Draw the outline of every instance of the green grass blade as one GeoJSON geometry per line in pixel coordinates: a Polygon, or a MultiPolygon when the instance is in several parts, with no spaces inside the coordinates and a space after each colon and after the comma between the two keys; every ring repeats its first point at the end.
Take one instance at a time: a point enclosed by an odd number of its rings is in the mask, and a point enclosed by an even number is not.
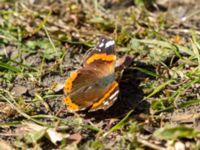
{"type": "Polygon", "coordinates": [[[179,105],[178,104],[178,108],[184,108],[189,107],[193,105],[199,104],[200,103],[200,99],[195,99],[197,100],[190,100],[179,105]]]}
{"type": "Polygon", "coordinates": [[[0,68],[6,69],[11,71],[14,72],[18,73],[22,71],[20,69],[10,65],[6,63],[1,63],[0,61],[0,68]]]}
{"type": "Polygon", "coordinates": [[[158,114],[162,112],[172,111],[172,110],[176,109],[180,109],[189,107],[195,105],[200,104],[200,99],[196,99],[198,100],[190,100],[186,102],[184,102],[180,104],[176,107],[172,106],[170,106],[166,108],[155,112],[154,114],[158,114]]]}
{"type": "Polygon", "coordinates": [[[192,80],[186,83],[182,86],[181,85],[173,95],[172,93],[172,95],[169,99],[170,102],[175,102],[180,96],[181,95],[182,95],[193,85],[198,82],[199,82],[199,78],[192,80]]]}
{"type": "Polygon", "coordinates": [[[44,19],[38,26],[38,27],[34,29],[33,34],[37,33],[40,29],[41,31],[41,28],[45,25],[48,20],[48,19],[51,15],[52,11],[50,9],[48,14],[44,19]]]}
{"type": "Polygon", "coordinates": [[[193,55],[197,58],[198,62],[198,66],[200,70],[200,56],[199,49],[200,47],[197,41],[196,42],[196,37],[193,32],[192,37],[192,42],[191,40],[192,45],[192,48],[194,52],[195,55],[193,55]]]}
{"type": "Polygon", "coordinates": [[[124,126],[126,122],[134,110],[130,110],[132,111],[128,111],[130,112],[118,123],[114,126],[107,132],[104,134],[103,133],[103,137],[105,137],[111,133],[119,129],[123,126],[124,126]]]}
{"type": "Polygon", "coordinates": [[[154,135],[156,138],[170,140],[174,140],[180,138],[189,138],[187,137],[199,138],[200,132],[195,130],[192,128],[191,128],[181,125],[174,127],[166,127],[160,128],[154,132],[154,135]]]}
{"type": "Polygon", "coordinates": [[[164,87],[174,82],[176,80],[170,79],[172,80],[169,80],[166,82],[155,88],[153,92],[151,93],[146,97],[144,98],[146,99],[151,97],[160,91],[164,88],[166,88],[164,87]]]}

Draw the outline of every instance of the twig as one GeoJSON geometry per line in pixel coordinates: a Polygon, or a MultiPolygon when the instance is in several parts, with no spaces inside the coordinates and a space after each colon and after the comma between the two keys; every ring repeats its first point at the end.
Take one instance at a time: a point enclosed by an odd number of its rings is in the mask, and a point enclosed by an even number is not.
{"type": "Polygon", "coordinates": [[[137,140],[138,142],[150,148],[157,150],[166,150],[166,148],[164,148],[155,144],[151,143],[146,140],[142,139],[138,137],[137,140]]]}

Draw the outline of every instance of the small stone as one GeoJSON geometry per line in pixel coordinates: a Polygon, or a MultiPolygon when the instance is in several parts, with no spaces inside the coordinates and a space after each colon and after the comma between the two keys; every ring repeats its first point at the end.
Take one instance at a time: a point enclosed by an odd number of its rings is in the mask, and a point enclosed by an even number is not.
{"type": "Polygon", "coordinates": [[[185,145],[181,142],[179,141],[175,143],[175,150],[185,150],[185,145]]]}

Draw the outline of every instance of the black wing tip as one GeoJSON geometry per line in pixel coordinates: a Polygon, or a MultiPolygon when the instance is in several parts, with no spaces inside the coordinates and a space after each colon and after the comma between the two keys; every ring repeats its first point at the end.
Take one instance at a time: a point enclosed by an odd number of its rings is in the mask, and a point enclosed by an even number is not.
{"type": "Polygon", "coordinates": [[[106,37],[101,36],[99,39],[99,41],[96,47],[96,49],[100,52],[107,53],[111,54],[115,52],[115,42],[112,38],[106,37]]]}
{"type": "Polygon", "coordinates": [[[105,47],[106,48],[110,46],[115,46],[115,41],[111,38],[107,37],[103,37],[103,36],[99,38],[99,41],[97,46],[100,47],[105,47]]]}

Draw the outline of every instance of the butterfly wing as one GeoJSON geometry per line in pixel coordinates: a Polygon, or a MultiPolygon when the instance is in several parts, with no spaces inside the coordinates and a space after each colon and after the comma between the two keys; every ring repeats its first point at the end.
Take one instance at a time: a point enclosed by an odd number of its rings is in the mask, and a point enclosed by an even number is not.
{"type": "Polygon", "coordinates": [[[118,92],[119,94],[118,84],[115,80],[114,69],[115,65],[116,57],[114,50],[114,41],[103,38],[102,38],[96,48],[94,48],[85,60],[83,68],[79,69],[70,75],[70,76],[66,81],[64,90],[67,96],[65,99],[66,106],[67,104],[70,110],[78,110],[84,108],[90,107],[92,110],[97,109],[107,109],[117,98],[118,92]]]}
{"type": "Polygon", "coordinates": [[[85,66],[89,65],[93,65],[97,63],[96,62],[100,61],[100,63],[105,62],[112,62],[113,68],[114,70],[115,60],[116,62],[115,48],[115,44],[114,40],[111,40],[104,37],[101,37],[99,41],[99,42],[96,47],[92,49],[88,56],[86,58],[83,64],[85,66]]]}

